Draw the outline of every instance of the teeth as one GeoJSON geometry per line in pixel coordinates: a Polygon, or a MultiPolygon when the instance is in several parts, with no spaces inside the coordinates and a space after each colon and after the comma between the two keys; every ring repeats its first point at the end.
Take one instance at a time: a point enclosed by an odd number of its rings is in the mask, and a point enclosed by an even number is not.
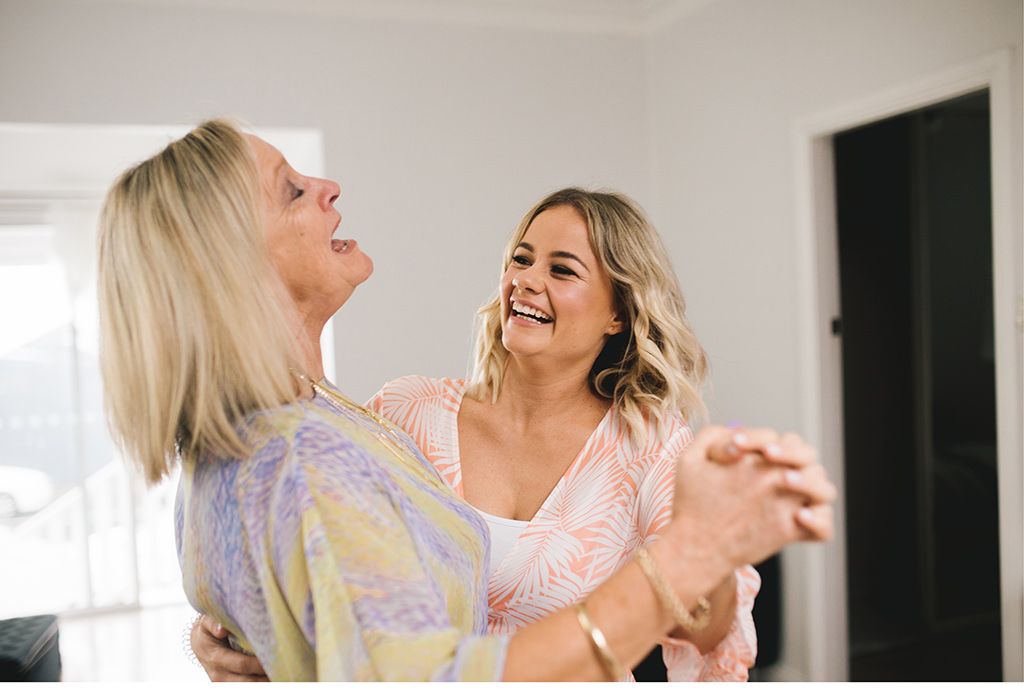
{"type": "Polygon", "coordinates": [[[548,321],[553,320],[552,317],[542,311],[519,303],[513,300],[512,303],[512,307],[514,311],[528,317],[535,322],[540,323],[543,321],[548,321]]]}

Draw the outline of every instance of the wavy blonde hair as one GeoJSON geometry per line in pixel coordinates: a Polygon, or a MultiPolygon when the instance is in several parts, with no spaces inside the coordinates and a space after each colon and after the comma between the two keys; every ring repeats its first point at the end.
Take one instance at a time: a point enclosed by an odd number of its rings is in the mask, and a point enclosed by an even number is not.
{"type": "Polygon", "coordinates": [[[207,453],[225,457],[243,457],[252,451],[239,427],[247,414],[294,400],[297,392],[289,369],[301,363],[287,312],[292,306],[271,264],[264,240],[259,178],[254,155],[239,128],[224,119],[204,122],[153,157],[125,171],[108,191],[99,223],[98,283],[101,335],[100,357],[108,421],[115,439],[142,470],[148,483],[156,483],[169,473],[178,456],[196,458],[207,453]]]}
{"type": "MultiPolygon", "coordinates": [[[[685,303],[663,242],[637,203],[619,193],[567,188],[546,196],[523,217],[504,251],[503,270],[510,265],[514,251],[535,218],[546,210],[564,205],[576,209],[586,222],[592,249],[611,279],[617,310],[626,327],[622,332],[609,337],[589,373],[589,384],[594,394],[611,399],[620,410],[631,436],[642,442],[646,437],[645,418],[653,417],[659,432],[672,414],[679,413],[691,424],[707,417],[701,391],[707,372],[707,358],[685,316],[685,303]]],[[[472,371],[468,391],[473,397],[497,401],[509,355],[502,342],[501,297],[497,296],[479,309],[472,371]]]]}

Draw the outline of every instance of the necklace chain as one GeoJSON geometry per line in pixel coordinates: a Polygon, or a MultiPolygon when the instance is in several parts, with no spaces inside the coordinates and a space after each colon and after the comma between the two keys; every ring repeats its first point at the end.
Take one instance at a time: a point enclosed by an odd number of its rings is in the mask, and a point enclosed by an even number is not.
{"type": "Polygon", "coordinates": [[[296,372],[296,376],[302,381],[308,384],[314,393],[341,410],[354,411],[370,418],[378,425],[377,437],[390,451],[400,457],[415,456],[409,448],[402,440],[396,430],[395,426],[372,410],[353,401],[343,394],[314,381],[304,374],[296,372]]]}

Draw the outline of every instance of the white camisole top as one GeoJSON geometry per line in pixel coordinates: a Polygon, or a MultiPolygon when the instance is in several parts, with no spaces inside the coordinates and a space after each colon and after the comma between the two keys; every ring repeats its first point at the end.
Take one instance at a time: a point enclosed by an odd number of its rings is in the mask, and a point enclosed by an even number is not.
{"type": "Polygon", "coordinates": [[[524,521],[504,518],[492,515],[477,508],[476,510],[486,522],[489,529],[491,542],[490,549],[489,573],[493,573],[498,567],[509,552],[528,525],[529,521],[524,521]]]}

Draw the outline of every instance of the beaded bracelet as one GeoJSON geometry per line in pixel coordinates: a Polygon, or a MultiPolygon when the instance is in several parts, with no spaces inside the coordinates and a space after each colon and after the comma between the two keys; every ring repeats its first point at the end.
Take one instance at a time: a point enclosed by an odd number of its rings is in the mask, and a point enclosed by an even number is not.
{"type": "Polygon", "coordinates": [[[196,623],[201,619],[202,615],[198,614],[193,618],[184,625],[181,635],[181,644],[182,650],[189,662],[196,667],[202,667],[199,662],[198,659],[191,646],[191,633],[196,623]]]}
{"type": "Polygon", "coordinates": [[[711,622],[711,606],[707,599],[703,597],[697,598],[697,606],[692,613],[686,608],[663,575],[646,547],[640,547],[633,556],[650,582],[661,604],[671,612],[677,624],[690,633],[695,633],[701,631],[711,622]]]}

